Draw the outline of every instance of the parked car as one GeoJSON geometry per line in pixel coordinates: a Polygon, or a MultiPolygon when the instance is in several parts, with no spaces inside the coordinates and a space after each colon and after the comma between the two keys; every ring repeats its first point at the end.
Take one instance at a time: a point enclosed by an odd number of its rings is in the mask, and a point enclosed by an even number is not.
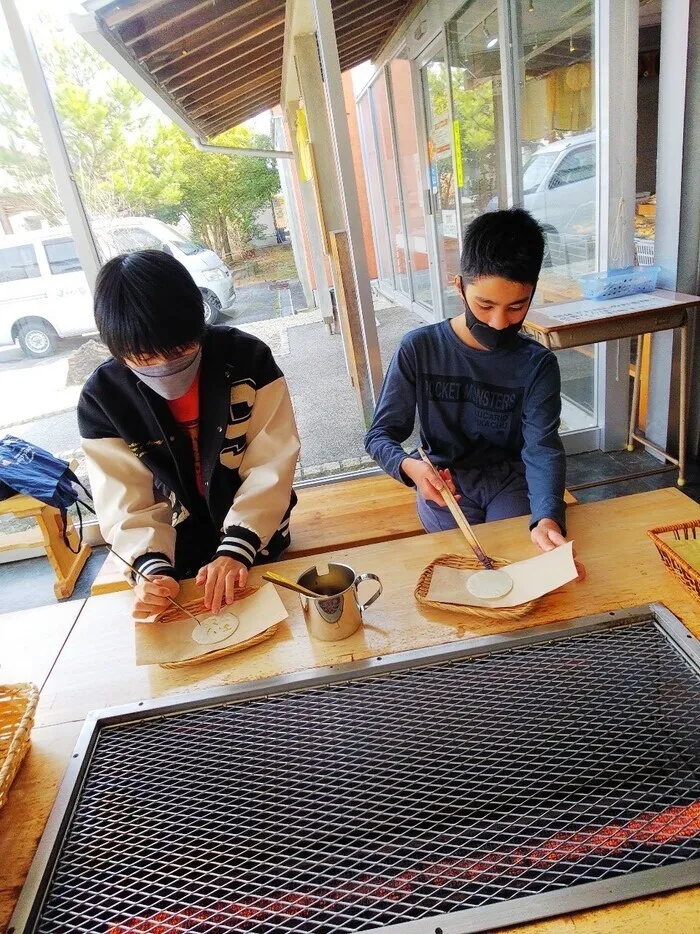
{"type": "Polygon", "coordinates": [[[32,357],[46,357],[52,354],[59,338],[95,332],[92,298],[68,227],[7,236],[0,238],[0,345],[18,343],[24,353],[32,357]]]}
{"type": "Polygon", "coordinates": [[[188,270],[202,293],[207,323],[214,323],[220,312],[230,308],[236,297],[234,282],[230,271],[217,254],[203,245],[188,239],[171,226],[153,218],[145,217],[129,217],[116,220],[105,225],[97,224],[94,229],[103,254],[107,257],[142,249],[161,249],[178,259],[188,270]]]}
{"type": "MultiPolygon", "coordinates": [[[[546,237],[545,265],[556,265],[564,261],[564,238],[578,238],[582,241],[592,240],[594,234],[596,195],[596,133],[590,132],[569,137],[540,147],[525,160],[523,170],[523,205],[543,226],[546,237]]],[[[497,210],[499,198],[493,197],[488,205],[488,210],[497,210]]]]}
{"type": "MultiPolygon", "coordinates": [[[[59,339],[95,333],[92,299],[69,228],[66,226],[0,237],[0,346],[17,343],[27,356],[42,358],[52,355],[59,339]]],[[[154,219],[132,217],[95,225],[95,234],[103,259],[125,252],[141,249],[160,249],[176,257],[191,273],[202,294],[207,323],[214,323],[221,311],[230,307],[236,296],[232,274],[216,253],[185,238],[173,228],[154,219]]]]}

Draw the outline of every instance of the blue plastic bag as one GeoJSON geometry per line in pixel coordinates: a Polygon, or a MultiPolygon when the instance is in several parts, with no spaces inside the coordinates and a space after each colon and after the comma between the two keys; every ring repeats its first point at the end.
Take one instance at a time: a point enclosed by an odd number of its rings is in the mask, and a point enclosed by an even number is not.
{"type": "Polygon", "coordinates": [[[94,513],[93,508],[81,498],[81,490],[89,497],[89,493],[80,482],[67,463],[41,448],[14,436],[8,435],[0,440],[0,500],[19,493],[31,496],[46,504],[59,509],[63,522],[63,539],[67,546],[72,550],[66,534],[66,511],[70,507],[76,504],[80,523],[79,548],[82,541],[82,517],[79,504],[94,513]]]}

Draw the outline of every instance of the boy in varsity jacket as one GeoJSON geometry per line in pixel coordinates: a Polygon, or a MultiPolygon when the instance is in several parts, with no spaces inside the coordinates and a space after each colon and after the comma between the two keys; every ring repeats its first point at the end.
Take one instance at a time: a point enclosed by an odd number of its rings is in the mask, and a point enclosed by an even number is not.
{"type": "Polygon", "coordinates": [[[289,520],[296,499],[292,485],[300,445],[287,385],[266,344],[235,328],[205,325],[201,293],[188,272],[175,258],[151,249],[114,258],[99,273],[95,294],[95,319],[102,339],[114,356],[94,371],[80,395],[78,419],[94,500],[103,536],[120,555],[151,580],[135,582],[134,618],[143,619],[163,609],[179,590],[179,579],[194,576],[204,589],[204,603],[215,613],[234,599],[235,588],[244,586],[251,565],[277,560],[290,543],[289,520]]]}
{"type": "Polygon", "coordinates": [[[531,540],[545,552],[565,542],[565,454],[559,434],[561,404],[559,367],[555,355],[520,332],[534,294],[544,255],[544,236],[538,223],[525,211],[517,209],[484,214],[473,221],[465,231],[460,274],[454,282],[464,306],[464,314],[408,333],[403,339],[386,374],[372,424],[365,440],[366,450],[390,476],[416,489],[419,518],[428,533],[456,527],[442,496],[443,483],[458,496],[461,509],[471,524],[530,514],[531,540]],[[422,445],[440,471],[440,481],[414,451],[409,456],[401,443],[411,436],[417,412],[422,445]]]}

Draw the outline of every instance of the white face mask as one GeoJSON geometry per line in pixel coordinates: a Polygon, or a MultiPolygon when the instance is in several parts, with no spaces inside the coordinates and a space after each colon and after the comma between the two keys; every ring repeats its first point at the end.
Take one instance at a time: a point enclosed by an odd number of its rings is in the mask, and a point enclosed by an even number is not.
{"type": "Polygon", "coordinates": [[[191,387],[199,371],[202,350],[200,345],[198,349],[176,359],[155,365],[138,367],[128,365],[129,369],[144,383],[157,394],[166,400],[171,401],[179,398],[186,394],[191,387]]]}

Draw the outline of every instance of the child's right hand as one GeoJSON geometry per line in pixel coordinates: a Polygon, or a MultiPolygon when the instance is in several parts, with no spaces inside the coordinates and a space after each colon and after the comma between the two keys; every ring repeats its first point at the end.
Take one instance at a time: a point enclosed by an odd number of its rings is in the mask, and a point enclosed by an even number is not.
{"type": "Polygon", "coordinates": [[[429,465],[410,457],[403,460],[400,469],[407,477],[413,481],[417,489],[425,500],[434,502],[444,508],[446,504],[441,492],[445,484],[457,500],[459,497],[449,469],[442,469],[438,470],[441,480],[439,480],[429,465]]]}
{"type": "Polygon", "coordinates": [[[176,598],[180,588],[179,582],[168,576],[158,575],[147,581],[141,579],[134,589],[134,603],[132,609],[132,615],[135,620],[140,621],[156,615],[170,605],[169,597],[176,598]]]}

